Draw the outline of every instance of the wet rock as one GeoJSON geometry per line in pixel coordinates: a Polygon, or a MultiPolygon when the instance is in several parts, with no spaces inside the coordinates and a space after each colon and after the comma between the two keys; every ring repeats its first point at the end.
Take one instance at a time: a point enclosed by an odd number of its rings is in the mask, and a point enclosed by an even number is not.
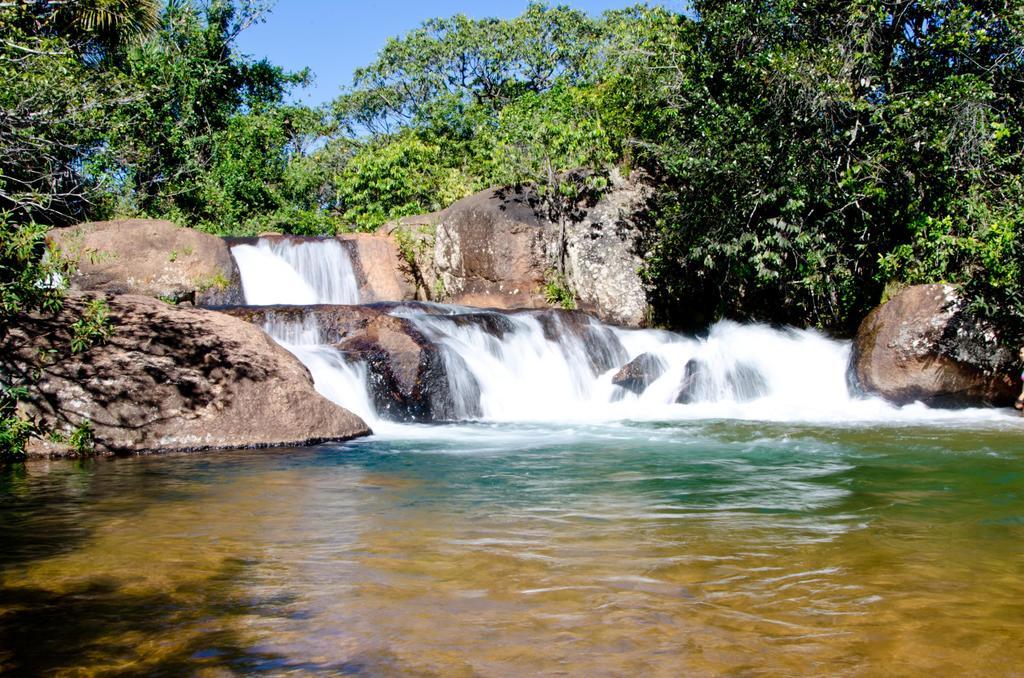
{"type": "Polygon", "coordinates": [[[707,389],[706,385],[709,380],[708,370],[706,364],[696,359],[690,359],[685,366],[679,393],[676,399],[676,403],[687,404],[700,401],[705,396],[707,389]]]}
{"type": "Polygon", "coordinates": [[[952,286],[935,284],[909,287],[872,311],[862,323],[855,338],[851,363],[851,375],[856,386],[868,393],[878,395],[897,404],[905,404],[918,401],[937,406],[1009,405],[1017,394],[1017,383],[1010,375],[1016,371],[1015,352],[1002,345],[996,329],[971,316],[952,286]]]}
{"type": "Polygon", "coordinates": [[[377,411],[385,418],[401,421],[440,421],[479,416],[479,386],[468,371],[462,358],[429,340],[410,319],[380,314],[368,321],[363,328],[350,334],[336,345],[351,360],[365,362],[369,371],[370,388],[377,411]]]}
{"type": "Polygon", "coordinates": [[[445,317],[457,327],[477,327],[487,334],[498,339],[502,339],[508,334],[515,331],[515,322],[507,315],[500,313],[486,312],[458,314],[445,317]]]}
{"type": "Polygon", "coordinates": [[[179,227],[168,221],[140,219],[92,222],[51,230],[47,237],[65,253],[78,261],[78,269],[69,282],[73,291],[97,291],[112,294],[135,294],[161,298],[176,303],[185,302],[200,306],[212,306],[243,303],[239,274],[225,241],[215,236],[191,229],[179,227]]]}
{"type": "Polygon", "coordinates": [[[733,399],[737,402],[748,402],[765,396],[768,392],[768,386],[764,377],[756,368],[743,363],[739,363],[727,373],[726,378],[727,387],[731,393],[733,399]]]}
{"type": "Polygon", "coordinates": [[[628,359],[628,354],[613,330],[607,326],[597,323],[587,313],[558,309],[528,312],[540,322],[546,339],[560,343],[564,350],[580,349],[587,359],[594,374],[601,374],[620,365],[628,359]]]}
{"type": "MultiPolygon", "coordinates": [[[[24,407],[25,413],[66,434],[86,419],[93,425],[97,451],[111,454],[291,446],[366,435],[370,431],[362,420],[316,393],[308,369],[257,327],[220,313],[170,304],[148,297],[123,295],[108,299],[113,332],[107,343],[74,356],[68,353],[70,323],[79,316],[90,296],[71,293],[64,309],[57,317],[31,316],[20,319],[0,345],[3,372],[16,374],[34,366],[42,350],[56,350],[42,365],[35,398],[24,407]]],[[[66,445],[35,439],[28,450],[35,456],[57,456],[69,452],[66,445]]]]}
{"type": "Polygon", "coordinates": [[[667,365],[658,357],[649,353],[643,353],[635,358],[620,369],[612,379],[612,383],[636,394],[641,394],[652,383],[665,373],[667,365]]]}
{"type": "Polygon", "coordinates": [[[686,404],[705,402],[731,401],[740,403],[752,401],[767,395],[768,385],[762,374],[754,367],[744,363],[737,363],[718,376],[705,361],[690,359],[685,366],[679,393],[676,399],[677,403],[686,404]]]}

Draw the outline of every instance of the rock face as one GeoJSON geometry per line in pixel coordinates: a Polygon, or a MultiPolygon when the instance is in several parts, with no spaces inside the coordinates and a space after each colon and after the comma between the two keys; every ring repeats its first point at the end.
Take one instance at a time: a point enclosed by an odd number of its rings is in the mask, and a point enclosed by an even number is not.
{"type": "Polygon", "coordinates": [[[384,235],[365,233],[353,233],[338,236],[339,240],[348,248],[360,286],[360,300],[364,303],[391,301],[411,300],[416,298],[416,286],[402,274],[402,259],[394,240],[384,235]]]}
{"type": "Polygon", "coordinates": [[[667,367],[661,359],[651,353],[642,353],[624,366],[613,376],[612,383],[636,394],[640,394],[664,373],[667,367]]]}
{"type": "MultiPolygon", "coordinates": [[[[535,192],[493,188],[463,199],[439,213],[405,218],[382,229],[406,244],[405,271],[418,290],[417,298],[500,309],[549,307],[545,290],[558,261],[559,226],[544,218],[535,192]]],[[[626,179],[612,171],[610,189],[593,204],[581,203],[566,225],[565,282],[580,308],[609,323],[638,327],[648,324],[649,310],[646,290],[638,272],[644,262],[636,251],[639,235],[635,217],[644,207],[651,191],[642,181],[626,179]]]]}
{"type": "MultiPolygon", "coordinates": [[[[114,331],[107,343],[74,356],[65,355],[48,362],[43,369],[37,398],[26,406],[26,412],[67,433],[87,418],[94,428],[96,447],[101,453],[131,453],[287,446],[346,439],[370,433],[362,420],[316,393],[306,367],[259,329],[240,320],[213,311],[173,306],[149,297],[114,296],[108,302],[114,331]]],[[[58,318],[29,317],[16,325],[2,347],[4,369],[23,369],[35,359],[39,350],[68,345],[69,323],[87,303],[85,295],[71,294],[64,311],[58,318]],[[29,342],[28,336],[45,337],[42,344],[29,342]]],[[[67,453],[66,446],[45,441],[33,441],[29,453],[38,457],[67,453]]]]}
{"type": "Polygon", "coordinates": [[[461,200],[442,212],[435,234],[434,261],[440,291],[454,303],[493,308],[541,308],[547,306],[543,291],[547,270],[547,226],[539,219],[526,194],[497,189],[490,189],[461,200]]]}
{"type": "Polygon", "coordinates": [[[921,285],[907,288],[871,312],[862,323],[855,339],[850,373],[858,386],[866,392],[879,395],[897,404],[905,404],[918,401],[937,406],[1004,405],[1011,403],[1017,393],[1017,383],[1009,376],[1015,369],[1013,351],[1000,346],[997,334],[990,328],[970,317],[953,288],[947,285],[921,285]]]}
{"type": "Polygon", "coordinates": [[[644,263],[637,249],[639,229],[634,217],[644,208],[652,193],[649,186],[641,181],[629,181],[614,171],[611,176],[611,188],[596,205],[586,211],[582,219],[567,228],[567,276],[581,310],[589,312],[607,322],[632,327],[643,327],[649,325],[650,313],[646,287],[639,273],[644,263]]]}
{"type": "Polygon", "coordinates": [[[205,306],[239,303],[243,301],[238,272],[227,246],[221,238],[188,228],[180,228],[168,221],[137,219],[93,222],[52,230],[48,237],[67,254],[78,260],[79,269],[69,282],[73,291],[97,291],[113,294],[137,294],[205,306]]]}

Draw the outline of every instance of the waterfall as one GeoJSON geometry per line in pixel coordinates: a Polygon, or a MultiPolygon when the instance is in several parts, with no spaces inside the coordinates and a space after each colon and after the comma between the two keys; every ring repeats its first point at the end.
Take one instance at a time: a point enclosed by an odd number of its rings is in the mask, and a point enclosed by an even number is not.
{"type": "Polygon", "coordinates": [[[364,320],[349,328],[343,319],[356,310],[315,304],[358,303],[358,290],[350,259],[339,242],[331,240],[300,242],[264,238],[255,245],[237,245],[232,250],[240,269],[247,302],[252,305],[292,304],[292,309],[266,309],[261,317],[264,329],[308,366],[318,391],[377,427],[393,420],[573,421],[592,422],[640,420],[719,419],[834,422],[932,419],[959,415],[918,405],[898,408],[881,400],[851,393],[846,379],[852,345],[812,331],[721,321],[701,336],[686,336],[659,330],[634,330],[608,326],[584,314],[550,310],[497,311],[433,304],[400,303],[363,309],[364,320]],[[384,313],[399,318],[383,332],[408,333],[398,342],[413,353],[389,357],[388,347],[372,347],[376,339],[364,337],[350,354],[344,344],[373,318],[384,313]],[[402,363],[403,379],[387,373],[392,360],[402,363]],[[317,314],[335,324],[332,332],[322,332],[317,314]]]}
{"type": "MultiPolygon", "coordinates": [[[[612,332],[595,321],[588,320],[582,333],[564,325],[559,316],[525,312],[501,316],[492,312],[452,315],[412,314],[408,316],[425,335],[441,346],[450,355],[457,355],[462,361],[446,363],[455,374],[449,374],[449,384],[456,402],[463,401],[463,409],[470,409],[464,401],[467,395],[478,395],[481,418],[496,421],[537,420],[566,414],[575,409],[587,407],[602,390],[594,358],[611,353],[624,362],[627,356],[612,332]],[[494,323],[494,316],[505,319],[503,323],[494,323]]],[[[613,362],[605,361],[605,368],[613,362]]]]}
{"type": "Polygon", "coordinates": [[[364,365],[349,363],[341,353],[325,342],[315,315],[305,313],[300,321],[281,317],[270,311],[262,325],[265,332],[296,356],[310,371],[316,390],[322,395],[359,416],[371,426],[379,421],[367,387],[367,373],[364,365]]]}
{"type": "Polygon", "coordinates": [[[246,303],[252,305],[269,305],[354,304],[359,303],[359,285],[347,250],[335,238],[294,242],[285,238],[260,238],[256,245],[243,244],[232,247],[231,252],[239,268],[246,303]]]}
{"type": "MultiPolygon", "coordinates": [[[[398,306],[390,313],[407,319],[441,352],[454,418],[500,422],[527,421],[591,421],[721,419],[848,421],[900,418],[900,410],[879,399],[859,397],[850,393],[846,378],[851,346],[811,330],[782,329],[724,321],[713,326],[705,337],[689,337],[664,331],[615,329],[586,316],[537,311],[504,313],[440,306],[427,311],[398,306]],[[612,382],[620,367],[645,354],[658,371],[638,394],[612,382]]],[[[316,310],[308,310],[301,320],[284,320],[270,312],[263,328],[302,360],[312,372],[318,391],[377,426],[383,417],[374,406],[376,382],[367,364],[349,361],[342,351],[324,342],[316,325],[316,310]]],[[[902,409],[904,417],[921,417],[924,407],[902,409]]]]}

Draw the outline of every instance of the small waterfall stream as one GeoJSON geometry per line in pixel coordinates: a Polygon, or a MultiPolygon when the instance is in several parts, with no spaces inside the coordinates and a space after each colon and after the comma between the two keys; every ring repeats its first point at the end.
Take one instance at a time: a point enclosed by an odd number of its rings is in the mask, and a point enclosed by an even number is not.
{"type": "Polygon", "coordinates": [[[339,241],[331,239],[294,242],[284,238],[260,238],[256,245],[243,244],[234,246],[231,251],[239,268],[246,304],[253,305],[293,304],[298,305],[327,304],[359,304],[359,287],[349,254],[339,241]]]}
{"type": "MultiPolygon", "coordinates": [[[[720,419],[845,421],[932,418],[944,415],[918,405],[898,409],[877,398],[864,398],[851,393],[847,383],[850,343],[831,339],[813,330],[782,329],[723,321],[711,327],[705,337],[691,337],[658,330],[632,330],[609,326],[585,315],[555,311],[497,311],[454,306],[395,303],[385,312],[409,322],[441,356],[446,392],[445,420],[606,422],[627,420],[720,419]],[[614,383],[618,371],[633,360],[639,388],[614,383]]],[[[359,304],[358,284],[347,251],[335,240],[301,242],[261,239],[256,245],[236,245],[232,251],[240,270],[248,305],[359,304]]],[[[267,313],[262,327],[309,367],[319,392],[378,427],[395,414],[374,406],[381,378],[375,378],[367,364],[327,342],[314,306],[298,315],[267,313]]]]}

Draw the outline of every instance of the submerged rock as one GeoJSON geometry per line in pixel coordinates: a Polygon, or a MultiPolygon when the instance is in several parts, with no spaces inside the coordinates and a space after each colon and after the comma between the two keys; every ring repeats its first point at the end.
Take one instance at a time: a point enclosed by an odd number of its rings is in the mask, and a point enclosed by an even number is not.
{"type": "Polygon", "coordinates": [[[635,358],[620,369],[612,378],[612,383],[636,394],[641,394],[652,383],[665,373],[667,367],[663,360],[651,353],[643,353],[635,358]]]}
{"type": "Polygon", "coordinates": [[[188,302],[198,306],[209,306],[243,303],[239,274],[226,243],[221,238],[189,228],[181,228],[169,221],[140,219],[92,222],[51,230],[47,237],[67,255],[77,260],[78,269],[69,282],[73,291],[96,291],[112,294],[135,294],[161,298],[175,303],[188,302]]]}
{"type": "Polygon", "coordinates": [[[389,419],[403,421],[441,421],[479,416],[479,386],[469,373],[461,357],[430,341],[409,319],[380,313],[359,330],[352,332],[336,346],[352,360],[366,362],[370,377],[370,391],[379,415],[389,419]],[[454,381],[460,388],[453,389],[450,374],[456,377],[454,381]]]}
{"type": "Polygon", "coordinates": [[[744,363],[737,363],[717,377],[706,362],[694,358],[688,361],[684,368],[684,372],[676,402],[683,404],[702,402],[733,401],[738,403],[749,402],[765,396],[768,392],[767,382],[762,374],[754,367],[744,363]]]}
{"type": "Polygon", "coordinates": [[[706,375],[708,371],[706,364],[696,359],[690,359],[684,367],[684,373],[681,381],[680,390],[675,402],[682,404],[687,404],[698,401],[702,397],[701,386],[708,381],[706,375]]]}
{"type": "Polygon", "coordinates": [[[558,309],[548,309],[529,312],[540,322],[546,339],[560,343],[571,350],[575,341],[589,362],[593,374],[601,374],[620,365],[628,358],[628,354],[612,328],[594,321],[592,317],[583,312],[558,309]]]}
{"type": "Polygon", "coordinates": [[[935,284],[909,287],[872,311],[861,324],[854,342],[851,364],[851,373],[855,384],[866,392],[879,395],[897,404],[905,404],[917,401],[936,406],[1006,405],[1012,402],[1017,393],[1017,382],[1008,375],[1015,370],[1014,352],[1000,344],[998,332],[969,314],[952,286],[935,284]]]}
{"type": "MultiPolygon", "coordinates": [[[[298,360],[258,328],[240,320],[212,311],[176,306],[143,296],[117,296],[107,299],[113,332],[107,342],[76,355],[67,354],[70,326],[91,297],[72,293],[60,315],[22,317],[0,345],[3,370],[11,374],[35,365],[40,351],[55,349],[54,358],[43,361],[35,398],[24,406],[25,413],[66,434],[87,419],[94,429],[96,448],[100,453],[131,453],[292,446],[361,436],[371,432],[362,420],[316,393],[308,371],[298,360]]],[[[49,441],[32,440],[30,454],[38,456],[66,454],[68,446],[49,441]]]]}

